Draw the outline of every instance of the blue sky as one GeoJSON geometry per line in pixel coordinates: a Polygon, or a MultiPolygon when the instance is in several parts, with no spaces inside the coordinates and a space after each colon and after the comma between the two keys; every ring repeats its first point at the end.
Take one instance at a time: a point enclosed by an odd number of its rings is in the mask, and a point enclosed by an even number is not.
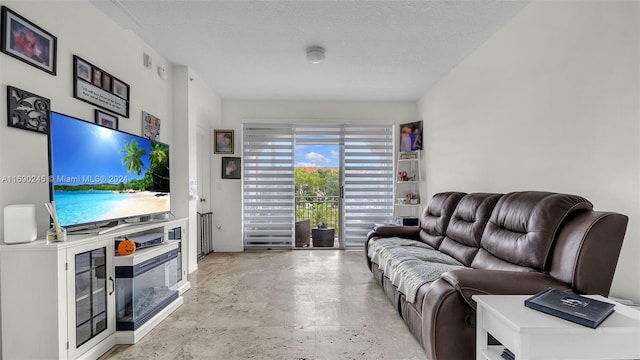
{"type": "Polygon", "coordinates": [[[339,163],[339,149],[338,145],[297,145],[295,148],[295,167],[338,167],[339,163]]]}
{"type": "MultiPolygon", "coordinates": [[[[81,179],[66,185],[77,185],[87,183],[96,183],[96,179],[102,177],[108,180],[124,178],[128,180],[135,178],[141,178],[145,175],[143,171],[140,175],[128,173],[121,160],[124,155],[120,153],[127,142],[136,139],[140,148],[146,150],[148,155],[151,145],[151,141],[146,139],[59,114],[52,112],[51,126],[54,176],[54,184],[61,184],[59,176],[71,177],[81,179]]],[[[148,156],[144,156],[142,160],[145,166],[149,166],[148,156]]]]}

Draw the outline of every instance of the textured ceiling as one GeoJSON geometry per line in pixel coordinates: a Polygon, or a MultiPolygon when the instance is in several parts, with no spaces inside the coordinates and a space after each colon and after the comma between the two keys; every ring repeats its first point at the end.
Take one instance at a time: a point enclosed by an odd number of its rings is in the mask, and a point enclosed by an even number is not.
{"type": "Polygon", "coordinates": [[[414,101],[422,96],[449,71],[476,49],[526,5],[528,1],[497,1],[493,0],[441,1],[291,1],[206,1],[90,0],[94,5],[127,29],[132,30],[172,63],[189,66],[223,98],[227,99],[392,100],[414,101]],[[326,60],[319,65],[306,62],[305,49],[314,45],[326,47],[326,60]]]}

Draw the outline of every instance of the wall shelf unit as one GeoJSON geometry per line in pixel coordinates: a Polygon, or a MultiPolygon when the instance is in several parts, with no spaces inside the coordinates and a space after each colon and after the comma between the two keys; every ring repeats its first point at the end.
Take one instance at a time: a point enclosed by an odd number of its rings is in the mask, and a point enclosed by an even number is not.
{"type": "Polygon", "coordinates": [[[396,161],[396,173],[394,191],[394,217],[396,220],[400,217],[419,217],[422,208],[421,185],[421,180],[422,176],[420,151],[414,151],[410,152],[399,152],[396,161]]]}

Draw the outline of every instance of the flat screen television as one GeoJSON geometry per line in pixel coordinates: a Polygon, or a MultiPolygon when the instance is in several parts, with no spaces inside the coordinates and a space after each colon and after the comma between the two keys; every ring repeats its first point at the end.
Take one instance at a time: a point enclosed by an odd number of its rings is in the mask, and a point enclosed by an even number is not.
{"type": "Polygon", "coordinates": [[[58,113],[52,112],[49,137],[49,154],[50,196],[54,203],[60,225],[66,227],[73,227],[93,224],[103,226],[124,219],[141,218],[170,211],[169,145],[58,113]]]}

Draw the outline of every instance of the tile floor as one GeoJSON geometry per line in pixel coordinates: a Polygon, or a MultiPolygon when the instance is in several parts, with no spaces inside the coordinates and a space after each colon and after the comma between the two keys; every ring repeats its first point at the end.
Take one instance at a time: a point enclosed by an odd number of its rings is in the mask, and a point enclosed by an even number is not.
{"type": "Polygon", "coordinates": [[[184,304],[135,345],[118,345],[99,359],[217,359],[221,360],[242,359],[289,359],[293,360],[348,359],[426,359],[421,347],[400,318],[367,268],[363,251],[320,250],[296,250],[280,252],[212,253],[198,263],[198,270],[189,276],[193,288],[184,294],[184,304]]]}

